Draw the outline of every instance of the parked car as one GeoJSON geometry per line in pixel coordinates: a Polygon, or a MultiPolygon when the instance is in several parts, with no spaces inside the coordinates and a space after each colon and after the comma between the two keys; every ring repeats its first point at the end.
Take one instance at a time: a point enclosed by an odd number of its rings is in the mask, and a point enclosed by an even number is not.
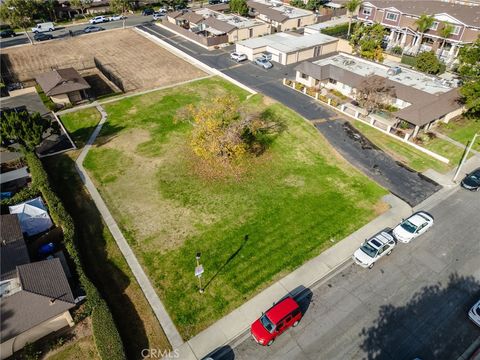
{"type": "Polygon", "coordinates": [[[150,8],[146,8],[142,11],[142,15],[145,16],[153,15],[154,14],[154,10],[150,8]]]}
{"type": "Polygon", "coordinates": [[[262,57],[258,57],[260,58],[256,58],[254,62],[255,62],[255,64],[260,66],[264,68],[265,69],[269,69],[273,67],[272,63],[268,60],[262,57]]]}
{"type": "Polygon", "coordinates": [[[97,16],[89,20],[90,25],[91,24],[95,24],[99,23],[108,22],[110,21],[110,19],[104,16],[97,16]]]}
{"type": "Polygon", "coordinates": [[[394,248],[396,243],[392,235],[384,231],[382,231],[371,238],[367,240],[362,244],[358,250],[356,250],[352,257],[355,263],[365,268],[373,268],[374,264],[382,257],[386,255],[390,255],[394,248]]]}
{"type": "Polygon", "coordinates": [[[478,326],[480,326],[480,299],[470,310],[468,314],[469,318],[478,326]]]}
{"type": "Polygon", "coordinates": [[[37,24],[34,28],[31,29],[33,33],[50,32],[55,30],[55,27],[53,23],[51,22],[47,22],[45,23],[41,23],[37,24]]]}
{"type": "Polygon", "coordinates": [[[479,191],[480,189],[480,167],[469,174],[462,180],[461,185],[464,188],[471,191],[479,191]]]}
{"type": "Polygon", "coordinates": [[[399,241],[404,243],[408,243],[412,240],[416,238],[430,229],[433,225],[434,221],[433,217],[425,212],[420,211],[403,220],[400,224],[395,227],[393,231],[393,236],[399,241]]]}
{"type": "Polygon", "coordinates": [[[231,59],[237,62],[239,62],[244,61],[248,59],[246,55],[246,54],[236,52],[232,52],[230,55],[231,59]]]}
{"type": "Polygon", "coordinates": [[[270,346],[279,335],[289,328],[297,326],[302,317],[299,305],[293,298],[287,297],[269,309],[258,319],[251,325],[251,334],[255,341],[261,345],[266,346],[270,346]]]}
{"type": "Polygon", "coordinates": [[[33,38],[34,38],[35,41],[43,41],[50,40],[54,38],[52,34],[40,33],[36,33],[33,38]]]}
{"type": "Polygon", "coordinates": [[[153,15],[153,20],[157,21],[158,20],[159,20],[165,16],[165,13],[161,12],[163,13],[159,12],[155,12],[153,15]]]}
{"type": "Polygon", "coordinates": [[[1,31],[0,32],[0,36],[1,38],[14,37],[16,36],[16,33],[11,29],[5,29],[1,31]]]}
{"type": "Polygon", "coordinates": [[[127,18],[126,16],[122,15],[115,15],[117,14],[113,15],[109,17],[108,16],[108,21],[117,21],[122,20],[127,18]]]}
{"type": "Polygon", "coordinates": [[[93,26],[88,26],[83,29],[84,33],[89,33],[101,31],[105,30],[106,29],[98,26],[91,25],[93,26]]]}
{"type": "Polygon", "coordinates": [[[208,3],[209,5],[213,5],[221,3],[221,1],[219,0],[209,0],[208,3]]]}

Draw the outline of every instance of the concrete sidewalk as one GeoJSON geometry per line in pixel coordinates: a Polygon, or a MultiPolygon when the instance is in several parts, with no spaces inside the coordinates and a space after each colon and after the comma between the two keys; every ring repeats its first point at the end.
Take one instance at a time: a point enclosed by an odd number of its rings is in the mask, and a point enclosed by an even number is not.
{"type": "Polygon", "coordinates": [[[412,213],[412,207],[393,195],[388,195],[383,198],[392,208],[332,247],[323,252],[268,288],[179,347],[180,359],[191,360],[201,359],[213,351],[237,338],[247,331],[251,323],[258,318],[261,312],[271,307],[272,303],[288,294],[295,295],[295,290],[302,286],[307,288],[316,284],[350,259],[353,253],[366,238],[387,227],[393,227],[403,218],[412,213]]]}
{"type": "Polygon", "coordinates": [[[183,340],[153,287],[123,235],[119,227],[83,166],[83,162],[94,142],[107,118],[107,112],[99,105],[96,107],[101,114],[101,120],[90,137],[75,163],[76,169],[81,179],[91,196],[104,221],[115,240],[145,296],[157,318],[171,345],[174,349],[183,345],[183,340]]]}

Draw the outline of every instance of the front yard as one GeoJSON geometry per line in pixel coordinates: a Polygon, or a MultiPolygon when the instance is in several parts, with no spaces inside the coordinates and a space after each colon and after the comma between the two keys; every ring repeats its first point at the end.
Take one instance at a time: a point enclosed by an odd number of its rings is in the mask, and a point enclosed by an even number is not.
{"type": "Polygon", "coordinates": [[[90,173],[184,338],[191,337],[244,302],[258,292],[371,220],[386,208],[380,199],[387,192],[352,167],[334,151],[314,128],[293,112],[278,104],[272,104],[258,95],[247,99],[247,93],[233,85],[216,77],[173,88],[126,99],[105,105],[108,120],[84,164],[90,173]],[[245,107],[267,108],[287,123],[288,129],[279,136],[268,151],[253,161],[240,178],[212,178],[198,171],[198,163],[188,147],[188,136],[191,130],[191,124],[175,121],[175,113],[187,105],[205,102],[214,97],[234,93],[245,107]],[[199,294],[197,280],[194,276],[196,251],[202,252],[205,293],[199,294]]]}
{"type": "MultiPolygon", "coordinates": [[[[444,134],[466,146],[469,141],[471,141],[475,133],[480,133],[480,119],[468,119],[464,117],[460,117],[456,119],[451,121],[447,124],[441,124],[438,129],[438,131],[444,134]]],[[[473,149],[480,151],[480,139],[477,138],[477,142],[473,145],[473,149]]]]}

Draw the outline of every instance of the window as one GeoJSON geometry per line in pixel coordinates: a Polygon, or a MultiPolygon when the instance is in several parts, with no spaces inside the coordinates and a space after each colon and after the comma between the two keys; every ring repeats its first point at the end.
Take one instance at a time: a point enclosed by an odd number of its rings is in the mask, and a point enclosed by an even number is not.
{"type": "Polygon", "coordinates": [[[362,14],[367,16],[371,15],[372,11],[372,8],[366,7],[364,9],[363,7],[362,14]]]}
{"type": "Polygon", "coordinates": [[[331,79],[330,77],[329,82],[329,83],[334,84],[338,83],[337,82],[335,79],[331,79]]]}
{"type": "Polygon", "coordinates": [[[452,35],[459,35],[461,30],[461,26],[454,26],[452,33],[452,35]]]}
{"type": "Polygon", "coordinates": [[[397,21],[398,17],[398,14],[389,12],[387,12],[386,15],[386,19],[392,21],[397,21]]]}
{"type": "Polygon", "coordinates": [[[308,79],[309,76],[307,74],[301,73],[300,72],[300,77],[303,79],[308,79]]]}
{"type": "Polygon", "coordinates": [[[437,30],[439,23],[440,22],[435,21],[431,24],[433,25],[428,29],[433,30],[435,30],[433,31],[437,30]]]}

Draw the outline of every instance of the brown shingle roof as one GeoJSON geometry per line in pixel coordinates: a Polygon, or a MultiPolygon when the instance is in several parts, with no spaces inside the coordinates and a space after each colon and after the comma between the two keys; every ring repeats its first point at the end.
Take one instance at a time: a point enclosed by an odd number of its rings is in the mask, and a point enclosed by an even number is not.
{"type": "Polygon", "coordinates": [[[281,12],[270,7],[266,5],[259,3],[255,1],[247,1],[247,5],[251,8],[252,8],[259,13],[266,16],[267,17],[271,20],[278,22],[282,22],[288,19],[289,17],[281,12]]]}
{"type": "Polygon", "coordinates": [[[209,17],[202,22],[212,28],[225,33],[228,33],[233,30],[237,27],[233,25],[223,21],[221,21],[213,17],[209,17]]]}
{"type": "Polygon", "coordinates": [[[197,24],[204,20],[203,16],[200,15],[193,12],[187,12],[182,16],[179,18],[184,19],[190,23],[197,24]]]}
{"type": "MultiPolygon", "coordinates": [[[[453,89],[445,93],[431,94],[386,78],[386,86],[392,86],[395,92],[397,98],[408,101],[411,105],[394,113],[394,115],[415,125],[422,126],[442,117],[450,112],[460,108],[461,105],[458,103],[459,93],[458,89],[453,89]]],[[[323,66],[309,62],[304,62],[295,67],[296,70],[320,80],[332,79],[355,88],[360,86],[365,77],[345,69],[329,64],[323,66]]],[[[369,75],[371,76],[384,78],[378,75],[369,75]]]]}
{"type": "Polygon", "coordinates": [[[3,296],[0,304],[2,321],[0,335],[3,342],[26,331],[40,324],[45,321],[61,314],[75,306],[74,299],[63,269],[59,259],[55,259],[42,261],[20,266],[18,268],[18,272],[21,284],[22,290],[9,296],[3,296]]]}
{"type": "Polygon", "coordinates": [[[0,236],[1,240],[0,251],[0,279],[3,280],[10,279],[16,276],[16,267],[19,265],[28,264],[30,261],[27,248],[26,246],[18,219],[16,215],[9,214],[7,215],[1,215],[0,220],[0,236]]]}
{"type": "Polygon", "coordinates": [[[90,86],[76,70],[72,68],[68,68],[64,69],[60,69],[37,75],[35,79],[47,96],[51,96],[70,93],[71,92],[90,88],[90,86]]]}
{"type": "Polygon", "coordinates": [[[480,26],[480,6],[471,6],[451,3],[435,0],[424,0],[420,1],[402,0],[368,0],[364,2],[368,2],[379,8],[384,8],[393,7],[399,10],[403,13],[419,16],[423,14],[427,14],[432,15],[442,13],[446,13],[468,25],[477,27],[480,26]]]}

